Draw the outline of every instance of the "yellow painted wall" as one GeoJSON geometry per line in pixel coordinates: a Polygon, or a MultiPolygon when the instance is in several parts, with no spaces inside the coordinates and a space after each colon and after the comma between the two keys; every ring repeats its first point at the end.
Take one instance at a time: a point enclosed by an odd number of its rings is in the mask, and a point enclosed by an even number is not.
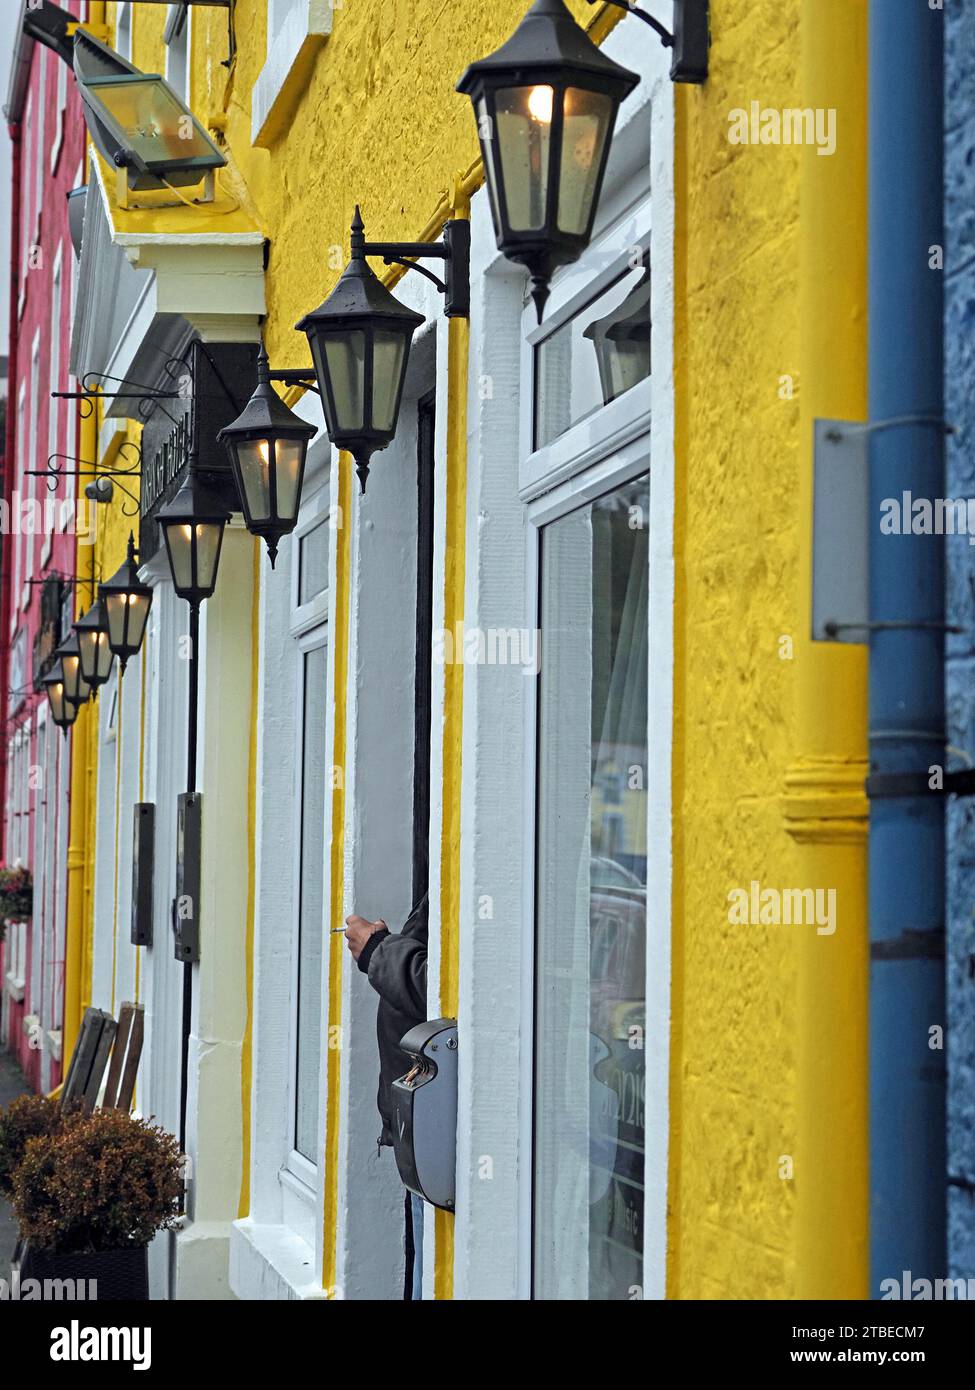
{"type": "Polygon", "coordinates": [[[706,87],[678,90],[676,129],[677,582],[674,798],[675,866],[669,1295],[684,1298],[782,1298],[808,1291],[814,1264],[819,1296],[855,1291],[864,1271],[865,1187],[865,924],[862,756],[866,720],[862,652],[825,652],[809,642],[810,416],[803,373],[840,377],[838,389],[817,391],[816,414],[862,411],[865,355],[864,65],[843,62],[865,19],[865,4],[713,0],[711,77],[706,87]],[[837,104],[841,150],[831,159],[791,145],[730,145],[728,114],[733,109],[801,107],[817,54],[834,41],[832,91],[820,68],[811,84],[837,104]],[[727,892],[754,880],[773,888],[837,888],[839,923],[834,937],[816,936],[813,927],[729,925],[727,892]],[[798,1239],[803,1226],[819,1230],[817,1248],[798,1239]]]}

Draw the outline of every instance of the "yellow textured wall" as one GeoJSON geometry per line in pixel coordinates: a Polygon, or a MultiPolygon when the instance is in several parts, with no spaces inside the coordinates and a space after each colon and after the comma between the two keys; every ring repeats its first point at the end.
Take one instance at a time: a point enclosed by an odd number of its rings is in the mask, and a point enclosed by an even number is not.
{"type": "MultiPolygon", "coordinates": [[[[232,185],[271,242],[267,275],[268,347],[272,360],[286,366],[307,363],[307,342],[292,331],[293,324],[328,292],[343,267],[353,206],[359,202],[370,239],[416,239],[455,176],[468,168],[479,152],[469,99],[454,92],[454,85],[467,64],[502,43],[528,8],[523,0],[475,0],[471,3],[432,6],[357,0],[335,7],[332,30],[280,139],[269,149],[252,147],[250,91],[265,61],[267,4],[262,0],[237,0],[237,60],[230,79],[219,61],[226,56],[226,17],[220,10],[195,10],[193,34],[193,108],[202,117],[226,114],[226,151],[242,181],[232,185]]],[[[594,9],[580,1],[572,7],[585,24],[593,23],[594,9]]]]}
{"type": "MultiPolygon", "coordinates": [[[[838,947],[812,927],[729,925],[727,893],[733,887],[839,888],[840,927],[848,943],[864,931],[862,892],[855,894],[856,852],[840,865],[829,846],[813,870],[784,806],[790,774],[815,752],[798,696],[817,658],[809,641],[809,457],[800,428],[802,338],[801,275],[811,233],[801,191],[803,160],[828,160],[794,146],[729,144],[728,113],[733,109],[802,107],[802,51],[819,40],[815,25],[802,26],[803,0],[757,6],[746,0],[713,0],[711,76],[707,86],[677,91],[676,154],[677,577],[674,803],[675,807],[674,1015],[672,1067],[669,1294],[681,1298],[777,1298],[793,1296],[804,1281],[797,1262],[797,1211],[812,1182],[799,1137],[824,1135],[862,1155],[861,1113],[845,1112],[845,1133],[827,1107],[815,1116],[800,1115],[816,1063],[803,1032],[821,1009],[821,1056],[837,1077],[864,1064],[860,1053],[843,1055],[830,1039],[831,979],[816,980],[817,999],[806,999],[809,962],[838,947]]],[[[863,737],[862,676],[852,659],[837,660],[816,695],[863,737]]],[[[854,1025],[865,1016],[864,986],[853,978],[846,1006],[854,1025]]],[[[863,102],[860,93],[838,113],[846,143],[863,102]]],[[[829,0],[815,16],[820,30],[840,18],[829,0]]],[[[863,367],[863,344],[854,342],[852,358],[863,367]]]]}

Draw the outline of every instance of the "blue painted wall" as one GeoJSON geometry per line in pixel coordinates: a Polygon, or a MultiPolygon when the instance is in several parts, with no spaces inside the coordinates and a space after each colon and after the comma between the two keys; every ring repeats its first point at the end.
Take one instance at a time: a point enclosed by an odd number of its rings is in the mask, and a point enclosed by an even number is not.
{"type": "MultiPolygon", "coordinates": [[[[946,0],[945,175],[946,195],[945,411],[958,432],[948,440],[946,496],[975,498],[975,0],[946,0]]],[[[948,1171],[949,1256],[952,1277],[975,1278],[975,796],[948,802],[948,1171]]],[[[956,768],[975,761],[975,549],[964,536],[948,538],[948,622],[965,627],[965,634],[948,637],[946,685],[949,743],[967,754],[967,760],[955,754],[948,765],[956,768]]]]}

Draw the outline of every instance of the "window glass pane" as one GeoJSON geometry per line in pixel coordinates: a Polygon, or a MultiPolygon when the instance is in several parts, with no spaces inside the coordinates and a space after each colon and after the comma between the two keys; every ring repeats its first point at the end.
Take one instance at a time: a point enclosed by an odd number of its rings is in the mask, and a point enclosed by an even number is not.
{"type": "Polygon", "coordinates": [[[583,234],[589,225],[597,176],[601,165],[613,104],[607,95],[570,87],[566,90],[563,109],[564,115],[559,190],[558,223],[563,231],[574,234],[583,234]]]}
{"type": "Polygon", "coordinates": [[[648,480],[644,477],[544,528],[541,579],[542,654],[539,715],[535,1146],[535,1296],[549,1299],[629,1299],[642,1283],[644,1129],[644,1066],[647,806],[648,480]]]}
{"type": "Polygon", "coordinates": [[[325,747],[326,649],[324,645],[303,654],[303,696],[299,897],[295,1148],[311,1162],[316,1164],[320,1138],[319,1065],[320,1061],[324,914],[325,801],[326,791],[325,747]]]}
{"type": "Polygon", "coordinates": [[[535,448],[541,448],[604,405],[617,398],[650,375],[650,270],[644,265],[626,271],[616,282],[536,346],[535,448]]]}
{"type": "Polygon", "coordinates": [[[498,145],[510,228],[515,231],[541,228],[545,221],[548,181],[550,140],[553,106],[553,90],[549,85],[498,90],[495,100],[496,129],[493,133],[498,145]]]}
{"type": "Polygon", "coordinates": [[[328,584],[329,530],[328,521],[324,520],[300,539],[299,548],[299,570],[298,601],[300,605],[310,601],[326,589],[328,584]]]}

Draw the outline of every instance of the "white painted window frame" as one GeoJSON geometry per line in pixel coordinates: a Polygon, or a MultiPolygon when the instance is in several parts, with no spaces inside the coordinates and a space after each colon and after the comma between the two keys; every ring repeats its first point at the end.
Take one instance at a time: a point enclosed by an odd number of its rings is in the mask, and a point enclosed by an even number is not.
{"type": "MultiPolygon", "coordinates": [[[[290,963],[290,1011],[287,1048],[288,1078],[287,1132],[284,1138],[286,1156],[279,1174],[284,1225],[300,1237],[312,1250],[316,1248],[317,1228],[320,1223],[321,1164],[310,1161],[294,1147],[297,1088],[298,979],[300,927],[301,815],[302,796],[304,709],[303,669],[305,652],[324,646],[326,653],[326,670],[330,661],[328,617],[332,544],[323,589],[304,605],[299,603],[300,549],[303,539],[320,525],[330,526],[330,492],[327,482],[305,497],[291,541],[289,632],[292,642],[292,687],[296,715],[293,732],[296,775],[291,821],[293,848],[290,963]]],[[[327,992],[323,984],[320,1055],[325,1054],[327,1035],[327,992]]],[[[328,942],[323,942],[323,963],[328,960],[328,942]]],[[[325,852],[325,824],[323,828],[323,856],[325,852]]],[[[323,934],[328,923],[322,921],[323,934]]]]}
{"type": "MultiPolygon", "coordinates": [[[[652,189],[631,197],[632,183],[614,190],[601,212],[605,230],[578,263],[556,274],[544,322],[538,326],[533,306],[527,305],[523,318],[520,494],[526,505],[526,622],[538,624],[541,528],[644,473],[650,474],[650,605],[648,721],[658,732],[648,767],[647,926],[644,1237],[644,1297],[664,1297],[666,1249],[666,1175],[668,1131],[670,968],[670,734],[672,713],[673,491],[672,432],[672,311],[658,315],[658,299],[672,307],[672,219],[655,235],[656,198],[652,189]],[[534,347],[621,275],[635,246],[648,250],[654,287],[651,377],[615,401],[600,408],[542,448],[534,451],[534,347]],[[662,918],[651,920],[650,903],[663,902],[662,918]],[[658,422],[652,410],[664,403],[658,422]]],[[[523,861],[522,1058],[519,1125],[527,1156],[519,1171],[519,1295],[532,1298],[534,1169],[532,1137],[534,1130],[535,933],[537,809],[536,798],[538,697],[525,703],[523,799],[525,850],[523,861]]],[[[667,111],[656,111],[655,131],[667,111]]]]}
{"type": "MultiPolygon", "coordinates": [[[[31,351],[31,411],[28,433],[28,445],[26,469],[37,467],[39,423],[42,401],[40,390],[40,327],[33,336],[31,351]]],[[[35,535],[24,536],[24,554],[26,570],[20,601],[22,610],[26,612],[31,599],[31,587],[27,581],[35,575],[35,535]]],[[[24,472],[23,493],[35,502],[39,497],[41,479],[37,476],[31,476],[29,484],[24,472]]]]}
{"type": "Polygon", "coordinates": [[[166,48],[166,79],[185,103],[189,106],[192,81],[192,14],[189,8],[179,3],[174,3],[169,6],[164,34],[164,41],[166,48]],[[179,84],[175,83],[171,74],[174,52],[181,50],[180,56],[185,69],[185,79],[179,84]],[[179,23],[181,12],[183,17],[179,23]]]}
{"type": "MultiPolygon", "coordinates": [[[[326,664],[328,660],[328,629],[326,620],[320,618],[311,626],[292,627],[291,634],[294,639],[293,688],[297,715],[294,732],[294,750],[295,766],[298,771],[292,817],[294,895],[292,904],[291,1007],[289,1034],[289,1125],[287,1171],[306,1187],[309,1200],[314,1198],[319,1179],[319,1166],[298,1151],[294,1144],[297,1108],[297,1079],[299,988],[299,957],[301,933],[302,805],[304,790],[304,746],[305,740],[304,657],[313,650],[324,649],[326,664]]],[[[322,829],[322,851],[324,856],[324,823],[322,829]]],[[[320,1038],[320,1051],[324,1046],[324,1038],[320,1038]]],[[[327,958],[323,944],[323,959],[327,958]]],[[[324,934],[325,921],[321,925],[324,934]]]]}
{"type": "MultiPolygon", "coordinates": [[[[49,395],[60,388],[60,379],[62,363],[61,344],[61,329],[64,298],[64,242],[58,244],[52,271],[51,298],[51,335],[49,349],[49,395]]],[[[59,430],[61,418],[61,401],[49,397],[48,416],[49,420],[48,437],[48,456],[57,451],[59,430]]],[[[53,529],[45,533],[40,562],[42,569],[49,560],[53,545],[53,529]]],[[[56,491],[54,495],[56,503],[62,501],[56,491]]],[[[63,514],[61,518],[63,530],[63,514]]]]}
{"type": "Polygon", "coordinates": [[[286,6],[282,23],[275,34],[272,30],[270,4],[268,8],[266,61],[252,88],[252,144],[260,144],[293,70],[297,64],[306,60],[310,52],[321,45],[331,32],[333,7],[337,0],[271,0],[276,4],[286,6]]]}
{"type": "MultiPolygon", "coordinates": [[[[521,392],[521,442],[520,495],[525,501],[575,475],[614,449],[650,430],[653,383],[651,377],[568,428],[562,435],[533,451],[535,399],[533,388],[521,392]]],[[[522,382],[534,383],[534,356],[537,346],[570,320],[622,276],[631,265],[636,247],[650,254],[652,202],[649,193],[637,203],[630,214],[590,247],[585,256],[555,280],[543,324],[535,323],[534,307],[525,312],[522,354],[522,382]]]]}
{"type": "Polygon", "coordinates": [[[116,6],[116,20],[115,39],[116,51],[123,57],[131,61],[132,55],[133,31],[133,14],[130,0],[119,0],[116,6]]]}
{"type": "MultiPolygon", "coordinates": [[[[17,407],[17,449],[19,457],[17,472],[18,514],[24,494],[26,476],[25,469],[30,466],[25,460],[27,456],[25,423],[26,413],[27,382],[26,377],[21,379],[18,392],[17,407]]],[[[13,540],[14,562],[14,590],[15,602],[12,607],[11,624],[11,638],[17,630],[18,616],[15,597],[21,593],[23,574],[23,556],[24,538],[20,530],[20,516],[15,517],[11,514],[11,532],[13,540]]]]}
{"type": "Polygon", "coordinates": [[[68,88],[68,65],[62,61],[58,61],[57,70],[56,128],[51,149],[50,162],[50,171],[52,175],[56,172],[64,142],[65,122],[68,88]]]}
{"type": "Polygon", "coordinates": [[[33,243],[39,245],[42,213],[44,200],[45,176],[48,163],[46,157],[46,95],[49,49],[39,45],[39,64],[37,125],[35,151],[35,204],[33,222],[33,243]]]}

